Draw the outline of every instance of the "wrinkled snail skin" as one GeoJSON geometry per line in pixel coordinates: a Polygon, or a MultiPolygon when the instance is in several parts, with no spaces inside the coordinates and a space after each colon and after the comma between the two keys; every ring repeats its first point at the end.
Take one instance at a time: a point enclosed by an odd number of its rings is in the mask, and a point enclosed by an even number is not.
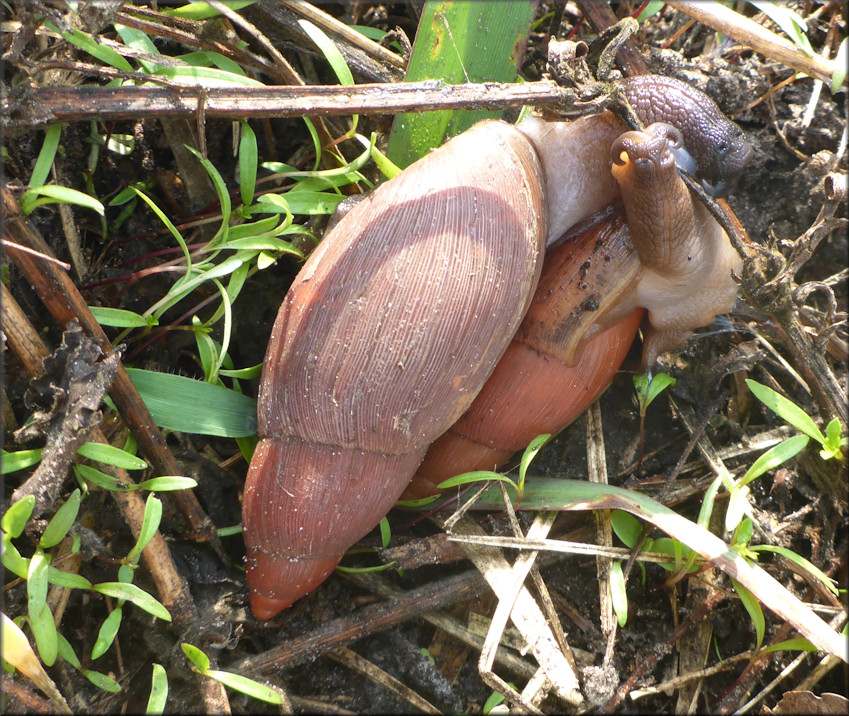
{"type": "Polygon", "coordinates": [[[641,271],[635,290],[630,298],[623,300],[618,310],[624,316],[636,305],[648,309],[648,326],[644,336],[643,366],[651,366],[660,354],[679,346],[690,336],[692,329],[711,324],[717,315],[732,310],[738,290],[731,273],[741,274],[741,260],[726,234],[702,203],[693,197],[675,168],[674,151],[683,142],[676,127],[656,122],[643,132],[628,132],[619,137],[611,148],[612,172],[621,188],[633,242],[640,259],[641,271]]]}
{"type": "MultiPolygon", "coordinates": [[[[610,146],[628,128],[610,112],[606,111],[599,115],[584,117],[571,122],[549,122],[533,114],[517,125],[532,141],[539,155],[546,175],[550,214],[548,243],[555,241],[579,222],[619,199],[620,190],[610,171],[610,146]]],[[[674,125],[681,134],[683,141],[676,149],[676,157],[686,170],[702,179],[712,193],[717,193],[741,172],[752,158],[753,152],[740,127],[726,117],[710,97],[681,81],[657,75],[645,75],[621,80],[616,84],[645,125],[663,122],[674,125]]]]}
{"type": "Polygon", "coordinates": [[[714,195],[718,194],[725,190],[730,180],[737,176],[750,162],[754,154],[740,127],[726,117],[721,110],[709,96],[674,78],[656,75],[644,75],[627,78],[616,84],[645,126],[660,122],[671,124],[677,128],[682,136],[684,146],[697,167],[699,176],[714,195]]]}
{"type": "Polygon", "coordinates": [[[463,414],[500,358],[526,311],[540,274],[547,216],[543,176],[534,148],[524,135],[505,123],[489,122],[478,125],[417,162],[350,210],[309,258],[287,294],[274,325],[265,360],[258,403],[259,443],[249,468],[243,502],[247,576],[252,610],[257,617],[267,620],[315,587],[330,574],[346,550],[375,526],[400,495],[431,442],[463,414]]]}

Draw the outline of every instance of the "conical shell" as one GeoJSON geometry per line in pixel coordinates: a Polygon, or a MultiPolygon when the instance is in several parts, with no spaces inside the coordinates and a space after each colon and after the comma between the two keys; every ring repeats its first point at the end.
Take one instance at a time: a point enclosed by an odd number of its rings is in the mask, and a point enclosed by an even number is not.
{"type": "Polygon", "coordinates": [[[379,521],[409,481],[427,446],[464,413],[506,348],[528,306],[538,279],[546,232],[546,209],[541,169],[531,142],[511,125],[491,121],[472,128],[388,181],[343,217],[308,260],[289,291],[275,322],[264,366],[258,409],[260,444],[250,466],[242,517],[248,551],[247,577],[255,614],[266,619],[324,579],[347,548],[379,521]]]}

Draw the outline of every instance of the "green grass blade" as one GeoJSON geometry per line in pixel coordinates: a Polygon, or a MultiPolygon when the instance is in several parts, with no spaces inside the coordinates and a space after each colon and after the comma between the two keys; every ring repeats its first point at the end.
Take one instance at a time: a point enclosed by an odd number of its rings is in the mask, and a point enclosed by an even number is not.
{"type": "Polygon", "coordinates": [[[118,582],[105,582],[92,585],[92,591],[118,599],[123,599],[131,602],[148,613],[166,621],[171,621],[171,616],[165,607],[151,595],[135,585],[118,582]]]}
{"type": "Polygon", "coordinates": [[[155,662],[153,666],[150,695],[145,713],[151,716],[157,716],[163,713],[166,705],[168,692],[168,681],[166,672],[163,666],[155,662]]]}
{"type": "Polygon", "coordinates": [[[771,410],[780,416],[784,420],[821,444],[825,444],[825,438],[820,430],[809,416],[796,404],[770,388],[750,379],[746,379],[746,383],[754,395],[771,410]]]}
{"type": "Polygon", "coordinates": [[[111,445],[95,442],[87,442],[78,449],[77,454],[83,457],[99,462],[128,470],[136,470],[145,469],[149,466],[144,460],[121,449],[111,445]]]}

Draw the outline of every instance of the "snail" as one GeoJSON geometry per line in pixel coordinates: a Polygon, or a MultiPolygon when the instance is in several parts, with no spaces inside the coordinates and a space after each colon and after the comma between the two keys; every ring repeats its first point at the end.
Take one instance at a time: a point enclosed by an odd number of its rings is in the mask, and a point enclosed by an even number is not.
{"type": "Polygon", "coordinates": [[[648,316],[643,345],[643,367],[650,367],[661,353],[683,344],[692,329],[712,322],[717,314],[731,310],[737,295],[731,272],[740,273],[741,263],[727,236],[700,201],[694,199],[676,170],[675,155],[682,143],[681,133],[669,124],[654,123],[643,132],[625,132],[611,144],[612,172],[621,189],[625,208],[571,237],[548,253],[535,298],[511,345],[466,414],[432,445],[402,498],[415,499],[439,492],[437,485],[450,477],[467,471],[498,468],[539,434],[560,432],[603,392],[624,359],[646,309],[648,316]]]}
{"type": "MultiPolygon", "coordinates": [[[[568,123],[549,123],[533,116],[516,127],[495,121],[482,122],[418,161],[352,208],[328,234],[304,265],[287,294],[276,319],[265,358],[258,402],[259,441],[247,475],[243,503],[246,568],[252,612],[260,619],[269,619],[320,584],[334,570],[345,550],[373,528],[406,488],[430,444],[465,414],[507,348],[528,309],[538,282],[545,248],[574,225],[617,199],[621,190],[610,169],[610,149],[625,132],[620,156],[641,142],[608,112],[568,123]]],[[[662,105],[651,110],[674,117],[695,90],[680,82],[663,93],[662,105]]],[[[731,175],[738,152],[727,152],[721,161],[708,151],[703,175],[720,181],[731,175]]],[[[640,312],[632,285],[610,314],[629,316],[631,336],[636,332],[640,312]]],[[[730,123],[717,109],[700,120],[687,112],[683,130],[687,156],[698,157],[701,150],[686,145],[686,134],[701,121],[730,123]]],[[[629,223],[639,220],[639,189],[623,191],[629,223]]],[[[642,270],[632,249],[630,261],[635,275],[642,270]]],[[[737,136],[726,126],[723,136],[737,136]]],[[[664,126],[665,137],[677,130],[664,126]]]]}

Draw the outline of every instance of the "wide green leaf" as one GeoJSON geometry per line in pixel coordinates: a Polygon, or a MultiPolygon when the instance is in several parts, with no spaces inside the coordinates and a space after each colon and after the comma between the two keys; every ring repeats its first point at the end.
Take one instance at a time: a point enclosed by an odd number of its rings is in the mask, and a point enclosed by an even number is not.
{"type": "Polygon", "coordinates": [[[242,437],[255,435],[257,431],[256,418],[256,400],[231,390],[182,376],[137,369],[127,369],[130,377],[159,427],[183,432],[224,437],[242,437]]]}
{"type": "MultiPolygon", "coordinates": [[[[530,30],[536,3],[526,0],[509,2],[430,0],[424,6],[405,80],[409,82],[440,79],[449,84],[492,81],[511,82],[515,80],[530,30]]],[[[399,114],[394,121],[387,154],[390,160],[401,167],[405,167],[450,137],[460,133],[482,119],[499,117],[497,112],[464,110],[399,114]]]]}

